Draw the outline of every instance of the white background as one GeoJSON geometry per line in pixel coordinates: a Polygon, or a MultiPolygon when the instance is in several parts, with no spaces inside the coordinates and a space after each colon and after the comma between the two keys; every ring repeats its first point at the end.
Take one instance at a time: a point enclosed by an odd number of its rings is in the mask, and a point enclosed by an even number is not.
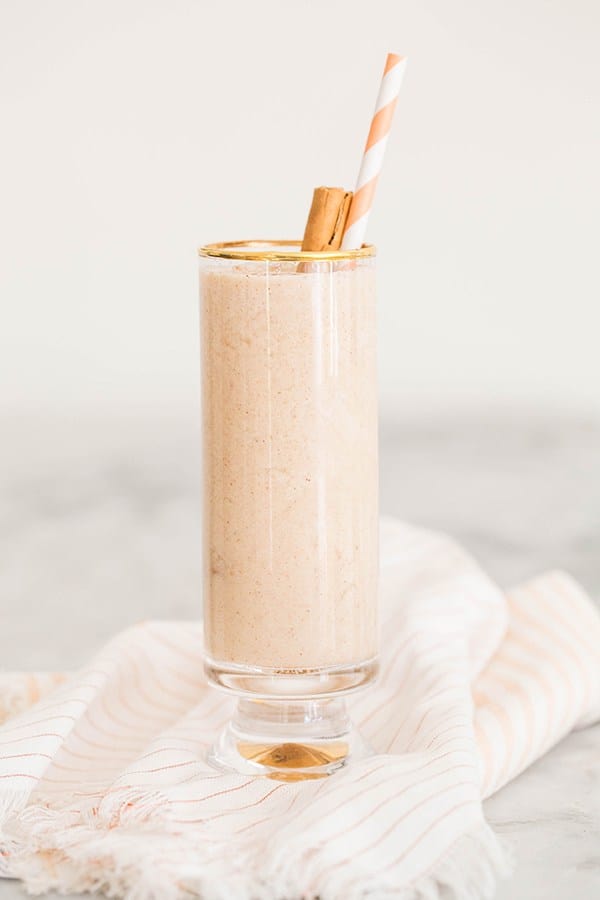
{"type": "Polygon", "coordinates": [[[600,8],[595,0],[464,0],[419,2],[332,0],[324,2],[152,0],[2,0],[0,7],[0,409],[7,413],[173,414],[187,418],[197,416],[198,376],[196,245],[209,240],[301,235],[313,187],[320,183],[353,185],[387,49],[408,55],[409,63],[368,237],[379,246],[381,396],[384,418],[469,410],[600,411],[600,265],[598,261],[600,192],[600,8]]]}

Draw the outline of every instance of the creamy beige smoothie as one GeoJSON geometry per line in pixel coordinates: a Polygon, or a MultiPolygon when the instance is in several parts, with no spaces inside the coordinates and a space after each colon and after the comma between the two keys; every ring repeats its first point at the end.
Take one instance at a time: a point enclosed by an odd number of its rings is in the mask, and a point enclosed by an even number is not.
{"type": "Polygon", "coordinates": [[[218,663],[291,670],[341,666],[368,660],[377,654],[377,417],[374,259],[317,263],[310,271],[294,262],[205,260],[201,276],[204,490],[204,585],[205,639],[208,655],[218,663]]]}

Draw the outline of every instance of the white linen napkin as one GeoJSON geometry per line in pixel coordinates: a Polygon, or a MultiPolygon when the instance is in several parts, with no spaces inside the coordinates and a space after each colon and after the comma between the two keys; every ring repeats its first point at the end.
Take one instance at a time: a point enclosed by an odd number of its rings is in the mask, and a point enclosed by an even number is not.
{"type": "MultiPolygon", "coordinates": [[[[216,772],[204,761],[207,748],[230,714],[232,701],[207,686],[202,669],[200,624],[195,622],[146,622],[117,635],[87,666],[0,727],[0,871],[22,879],[29,890],[100,891],[134,900],[171,900],[198,895],[206,900],[383,900],[387,898],[475,898],[492,896],[496,878],[506,867],[503,851],[484,819],[481,802],[568,733],[600,718],[600,615],[569,575],[550,572],[505,596],[464,552],[447,538],[389,521],[382,527],[381,594],[383,628],[382,673],[377,685],[349,699],[353,717],[376,754],[324,779],[293,783],[216,772]]],[[[13,676],[0,680],[0,704],[26,704],[55,684],[57,677],[13,676]]]]}

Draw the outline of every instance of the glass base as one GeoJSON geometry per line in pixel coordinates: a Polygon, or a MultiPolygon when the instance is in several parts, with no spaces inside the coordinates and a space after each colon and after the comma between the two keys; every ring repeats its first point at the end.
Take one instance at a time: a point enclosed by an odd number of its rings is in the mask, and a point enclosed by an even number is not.
{"type": "Polygon", "coordinates": [[[343,698],[322,699],[306,700],[268,699],[240,699],[232,720],[226,725],[210,751],[209,762],[218,769],[251,775],[262,775],[278,781],[293,781],[326,777],[345,765],[370,755],[372,751],[351,724],[343,698]]]}
{"type": "Polygon", "coordinates": [[[378,661],[376,657],[356,663],[316,669],[280,669],[250,666],[238,666],[232,663],[223,663],[206,657],[205,668],[208,680],[215,686],[239,695],[265,699],[290,700],[323,698],[341,694],[346,694],[364,687],[376,677],[378,670],[378,661]]]}

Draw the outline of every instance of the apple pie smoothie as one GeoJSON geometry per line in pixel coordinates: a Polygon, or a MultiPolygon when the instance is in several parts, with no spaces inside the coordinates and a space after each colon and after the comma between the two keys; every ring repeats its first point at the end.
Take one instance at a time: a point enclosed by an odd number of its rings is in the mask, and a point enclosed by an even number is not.
{"type": "Polygon", "coordinates": [[[290,673],[356,665],[377,656],[378,493],[375,286],[374,258],[366,251],[353,259],[328,258],[305,261],[276,258],[222,258],[203,254],[201,273],[205,645],[210,660],[220,667],[250,667],[290,673]]]}

